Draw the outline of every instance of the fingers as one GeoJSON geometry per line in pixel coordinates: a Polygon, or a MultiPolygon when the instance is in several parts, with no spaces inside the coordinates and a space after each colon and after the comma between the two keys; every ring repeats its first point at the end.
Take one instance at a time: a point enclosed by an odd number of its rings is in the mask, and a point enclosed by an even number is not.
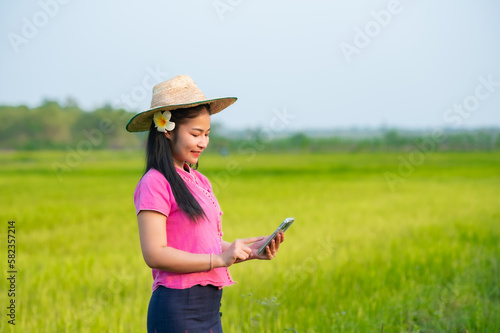
{"type": "MultiPolygon", "coordinates": [[[[266,259],[270,260],[274,258],[276,255],[276,251],[273,246],[274,245],[271,245],[266,248],[266,253],[267,257],[266,259]]],[[[274,241],[273,242],[274,244],[274,241]]]]}
{"type": "Polygon", "coordinates": [[[282,232],[280,232],[275,239],[275,242],[276,250],[278,249],[280,244],[284,241],[284,233],[282,232]]]}
{"type": "Polygon", "coordinates": [[[280,231],[275,237],[268,245],[263,253],[259,255],[257,252],[259,245],[258,244],[250,246],[248,244],[259,242],[263,243],[269,236],[265,236],[255,237],[240,239],[235,240],[232,245],[233,250],[232,253],[234,262],[238,262],[247,260],[252,257],[252,251],[256,252],[253,254],[254,258],[262,259],[267,260],[273,259],[276,255],[281,243],[284,241],[284,233],[280,231]]]}
{"type": "Polygon", "coordinates": [[[280,232],[271,242],[266,248],[266,253],[269,260],[274,258],[275,257],[280,245],[284,240],[284,233],[282,232],[280,232]]]}
{"type": "Polygon", "coordinates": [[[247,246],[245,246],[239,249],[239,250],[235,252],[237,258],[241,260],[247,260],[251,253],[251,249],[247,246]]]}
{"type": "Polygon", "coordinates": [[[247,242],[248,239],[238,239],[234,241],[235,250],[236,249],[238,249],[243,251],[247,253],[249,253],[251,252],[251,248],[246,244],[254,243],[252,242],[247,242]]]}
{"type": "Polygon", "coordinates": [[[269,260],[274,258],[276,254],[276,242],[274,238],[269,245],[266,248],[267,259],[269,259],[269,260]]]}
{"type": "Polygon", "coordinates": [[[235,260],[239,260],[243,261],[248,259],[250,257],[252,250],[247,244],[255,242],[256,241],[252,239],[259,238],[257,237],[253,238],[241,239],[236,240],[233,242],[234,248],[233,257],[235,260]]]}
{"type": "Polygon", "coordinates": [[[243,242],[243,244],[250,244],[261,240],[265,238],[265,236],[261,236],[259,237],[254,237],[250,238],[240,239],[241,242],[243,242]]]}

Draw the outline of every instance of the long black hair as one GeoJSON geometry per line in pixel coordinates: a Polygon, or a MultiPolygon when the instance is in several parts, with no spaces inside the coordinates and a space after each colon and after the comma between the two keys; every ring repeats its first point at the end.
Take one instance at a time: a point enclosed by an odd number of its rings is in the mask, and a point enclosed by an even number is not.
{"type": "MultiPolygon", "coordinates": [[[[172,142],[166,138],[165,134],[157,130],[152,120],[149,132],[146,148],[146,167],[145,174],[152,168],[158,170],[166,178],[170,185],[176,201],[182,211],[188,215],[191,220],[195,222],[206,216],[202,208],[187,187],[175,168],[171,146],[172,142]]],[[[195,107],[183,109],[179,109],[171,111],[171,121],[175,123],[174,133],[178,130],[179,126],[185,123],[190,119],[194,118],[204,112],[210,113],[209,105],[201,105],[195,107]]]]}

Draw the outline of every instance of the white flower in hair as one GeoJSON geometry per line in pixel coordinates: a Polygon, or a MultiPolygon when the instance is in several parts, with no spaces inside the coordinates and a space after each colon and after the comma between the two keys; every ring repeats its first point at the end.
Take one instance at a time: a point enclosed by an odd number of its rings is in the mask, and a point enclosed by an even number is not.
{"type": "Polygon", "coordinates": [[[164,132],[173,130],[175,127],[175,123],[170,121],[169,121],[171,117],[171,112],[167,110],[168,111],[158,111],[154,113],[154,122],[156,127],[159,132],[164,132]]]}

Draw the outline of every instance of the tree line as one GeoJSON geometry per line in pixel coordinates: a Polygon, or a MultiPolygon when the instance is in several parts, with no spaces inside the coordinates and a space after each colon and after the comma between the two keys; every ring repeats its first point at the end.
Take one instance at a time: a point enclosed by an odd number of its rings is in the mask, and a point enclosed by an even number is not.
{"type": "MultiPolygon", "coordinates": [[[[0,150],[63,150],[85,144],[91,144],[94,149],[140,149],[144,147],[146,133],[130,133],[125,130],[125,125],[135,113],[112,108],[109,104],[91,111],[84,111],[74,102],[70,101],[63,105],[53,100],[46,100],[37,107],[31,108],[23,105],[15,106],[0,105],[0,150]]],[[[249,150],[264,152],[312,152],[409,151],[420,146],[442,151],[483,151],[500,150],[499,128],[489,128],[466,130],[451,130],[441,129],[440,133],[420,131],[412,132],[395,129],[386,129],[378,131],[376,135],[350,136],[333,134],[320,136],[313,133],[304,133],[293,132],[275,137],[256,129],[241,130],[238,135],[230,134],[220,125],[215,123],[212,127],[210,143],[208,150],[225,154],[242,152],[249,150]]]]}

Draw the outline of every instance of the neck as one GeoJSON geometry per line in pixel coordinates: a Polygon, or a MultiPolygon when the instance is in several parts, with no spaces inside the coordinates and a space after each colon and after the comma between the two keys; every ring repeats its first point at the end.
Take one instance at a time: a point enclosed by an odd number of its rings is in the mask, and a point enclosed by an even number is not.
{"type": "Polygon", "coordinates": [[[187,172],[190,172],[190,168],[188,164],[185,162],[181,162],[183,163],[175,163],[175,166],[178,168],[183,170],[187,172]]]}

